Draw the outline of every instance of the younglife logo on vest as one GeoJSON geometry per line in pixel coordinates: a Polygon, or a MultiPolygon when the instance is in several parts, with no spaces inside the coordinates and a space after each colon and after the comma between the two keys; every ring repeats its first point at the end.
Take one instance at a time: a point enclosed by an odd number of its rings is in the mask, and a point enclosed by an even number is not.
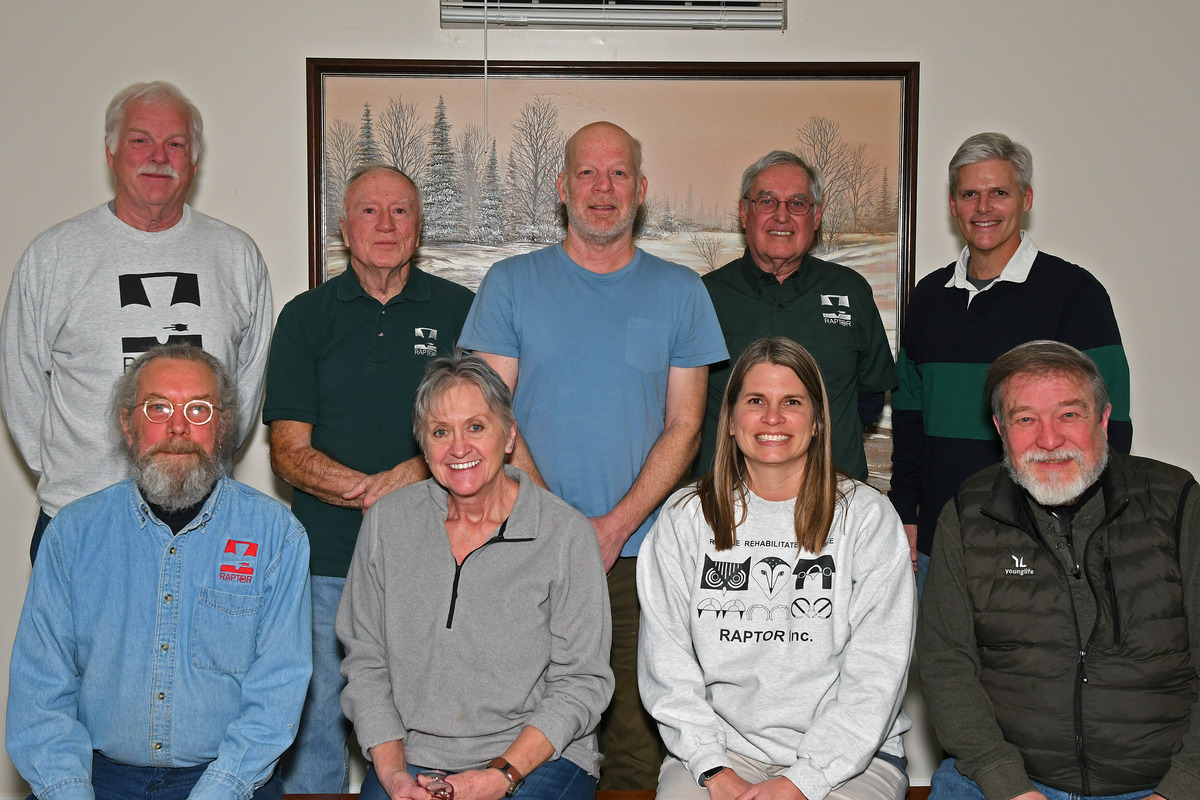
{"type": "Polygon", "coordinates": [[[1034,568],[1026,566],[1024,557],[1013,554],[1011,556],[1014,566],[1009,568],[1005,568],[1004,572],[1006,575],[1023,576],[1032,576],[1034,573],[1034,568]]]}

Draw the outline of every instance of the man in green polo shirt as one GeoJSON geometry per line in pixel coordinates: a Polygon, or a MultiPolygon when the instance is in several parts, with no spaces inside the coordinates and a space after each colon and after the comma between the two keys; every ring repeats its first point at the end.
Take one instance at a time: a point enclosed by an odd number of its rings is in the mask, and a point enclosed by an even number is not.
{"type": "Polygon", "coordinates": [[[833,457],[836,467],[860,481],[868,479],[862,433],[864,426],[874,423],[883,407],[884,393],[897,385],[896,366],[869,283],[854,270],[809,256],[809,249],[818,241],[823,208],[824,179],[819,171],[793,152],[773,151],[751,165],[743,174],[739,212],[748,248],[742,257],[704,276],[729,352],[729,361],[711,366],[701,446],[694,474],[710,471],[716,444],[718,414],[731,367],[750,342],[777,334],[791,338],[807,348],[819,364],[827,390],[831,412],[833,457]]]}
{"type": "Polygon", "coordinates": [[[280,762],[287,794],[347,793],[348,789],[348,725],[339,707],[341,648],[334,631],[336,611],[365,509],[382,495],[430,476],[412,433],[412,401],[428,360],[454,347],[474,297],[471,290],[419,270],[411,261],[419,240],[422,220],[419,193],[407,175],[391,167],[375,165],[359,169],[347,184],[340,230],[351,255],[348,270],[287,303],[278,318],[269,359],[263,421],[270,425],[271,464],[276,475],[295,487],[292,508],[309,533],[313,614],[313,675],[295,744],[280,762]]]}

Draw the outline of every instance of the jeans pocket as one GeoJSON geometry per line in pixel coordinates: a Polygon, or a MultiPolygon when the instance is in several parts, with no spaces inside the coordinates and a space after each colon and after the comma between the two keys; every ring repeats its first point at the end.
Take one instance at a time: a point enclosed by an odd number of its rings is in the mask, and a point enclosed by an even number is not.
{"type": "Polygon", "coordinates": [[[197,668],[235,674],[246,673],[253,661],[260,617],[265,604],[265,595],[240,595],[201,586],[194,613],[190,648],[192,665],[197,668]]]}

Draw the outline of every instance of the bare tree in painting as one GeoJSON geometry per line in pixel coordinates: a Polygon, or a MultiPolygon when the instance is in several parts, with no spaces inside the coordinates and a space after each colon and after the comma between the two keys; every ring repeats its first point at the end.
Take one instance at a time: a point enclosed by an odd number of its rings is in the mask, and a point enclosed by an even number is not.
{"type": "Polygon", "coordinates": [[[471,234],[471,240],[487,244],[498,244],[504,241],[504,222],[502,208],[503,187],[500,180],[495,140],[491,141],[490,152],[485,169],[480,206],[480,218],[478,224],[471,234]]]}
{"type": "Polygon", "coordinates": [[[484,172],[486,168],[488,156],[488,143],[481,127],[474,124],[467,124],[460,135],[456,137],[455,144],[459,158],[460,197],[464,212],[464,223],[469,231],[478,225],[481,213],[480,205],[483,195],[484,172]]]}
{"type": "Polygon", "coordinates": [[[867,143],[860,143],[850,148],[844,176],[845,187],[845,195],[853,222],[852,231],[865,231],[866,218],[870,216],[871,196],[874,183],[879,170],[878,162],[866,154],[867,143]]]}
{"type": "Polygon", "coordinates": [[[369,102],[364,102],[364,109],[360,119],[359,134],[356,149],[357,166],[382,162],[383,158],[375,139],[373,123],[369,102]]]}
{"type": "Polygon", "coordinates": [[[724,246],[719,237],[715,235],[698,231],[693,231],[688,235],[689,244],[704,268],[702,272],[708,272],[717,268],[722,263],[724,252],[724,246]]]}
{"type": "Polygon", "coordinates": [[[561,168],[565,137],[559,126],[558,109],[548,97],[536,96],[525,102],[512,125],[513,139],[507,162],[507,196],[509,208],[508,222],[517,239],[529,241],[556,241],[559,237],[557,222],[558,197],[556,187],[557,175],[561,168]]]}
{"type": "Polygon", "coordinates": [[[356,165],[356,153],[357,136],[352,124],[340,119],[335,119],[327,126],[324,145],[326,218],[326,235],[336,235],[340,232],[339,221],[342,214],[342,198],[346,184],[356,165]]]}
{"type": "Polygon", "coordinates": [[[388,106],[379,116],[377,127],[377,136],[383,160],[404,172],[419,185],[423,182],[427,151],[426,141],[429,134],[429,126],[421,122],[421,115],[415,103],[404,103],[401,95],[390,98],[388,106]]]}
{"type": "Polygon", "coordinates": [[[431,130],[429,150],[426,165],[426,181],[422,190],[424,225],[422,231],[422,236],[431,241],[461,241],[463,232],[462,220],[463,214],[459,186],[457,155],[451,139],[451,126],[447,119],[444,99],[440,96],[431,130]]]}

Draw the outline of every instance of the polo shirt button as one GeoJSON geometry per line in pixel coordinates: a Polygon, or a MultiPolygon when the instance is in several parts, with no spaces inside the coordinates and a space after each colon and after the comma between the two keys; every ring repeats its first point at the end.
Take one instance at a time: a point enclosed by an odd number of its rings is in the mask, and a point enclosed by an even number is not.
{"type": "Polygon", "coordinates": [[[378,337],[383,337],[384,335],[384,333],[383,332],[379,332],[378,335],[378,337]]]}
{"type": "Polygon", "coordinates": [[[781,302],[777,306],[778,309],[783,309],[785,308],[785,304],[781,302]]]}

